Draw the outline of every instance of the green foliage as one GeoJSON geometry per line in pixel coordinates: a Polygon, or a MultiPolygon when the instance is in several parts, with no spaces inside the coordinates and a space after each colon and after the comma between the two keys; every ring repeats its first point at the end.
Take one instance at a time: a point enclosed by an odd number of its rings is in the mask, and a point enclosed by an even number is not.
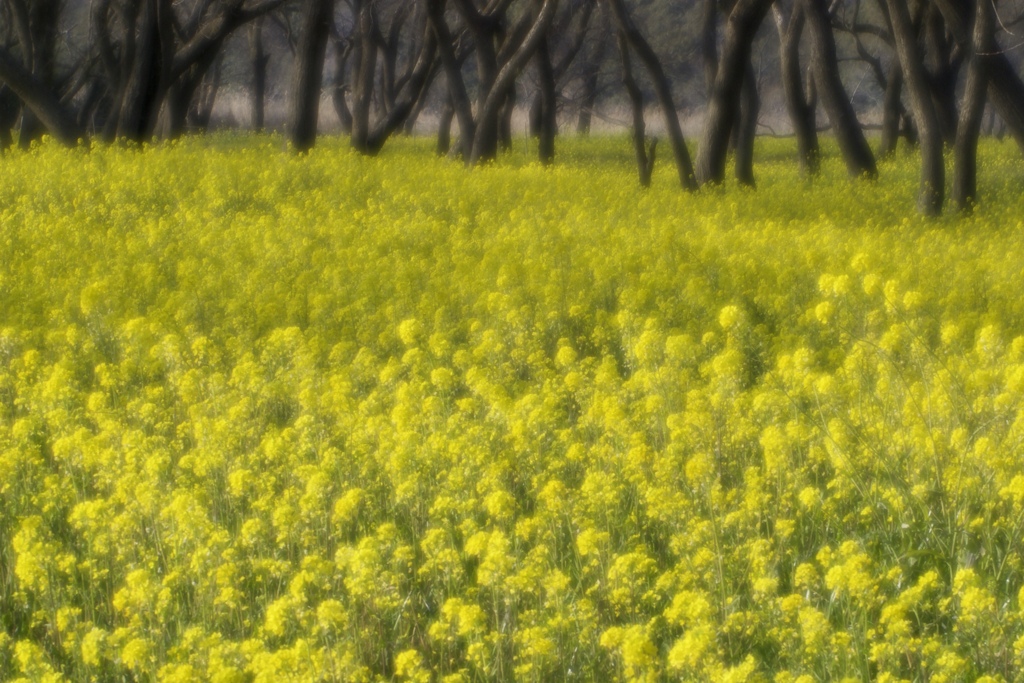
{"type": "Polygon", "coordinates": [[[1024,664],[1024,457],[1024,326],[1021,167],[1014,150],[991,143],[982,147],[982,204],[970,218],[927,221],[914,214],[915,158],[884,163],[880,182],[850,182],[833,155],[813,184],[797,178],[790,142],[761,142],[758,192],[731,186],[690,196],[679,191],[666,165],[648,193],[637,189],[625,140],[565,141],[562,163],[548,170],[517,156],[475,171],[432,158],[428,143],[398,140],[379,158],[367,160],[328,140],[306,157],[287,156],[271,138],[229,137],[141,149],[62,150],[48,144],[0,162],[0,680],[91,680],[721,680],[1020,680],[1024,664]]]}

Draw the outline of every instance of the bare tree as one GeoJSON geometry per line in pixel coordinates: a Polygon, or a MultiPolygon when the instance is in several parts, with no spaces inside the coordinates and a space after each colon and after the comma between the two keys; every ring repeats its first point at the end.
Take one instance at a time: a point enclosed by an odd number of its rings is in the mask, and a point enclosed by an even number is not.
{"type": "Polygon", "coordinates": [[[976,10],[968,60],[968,71],[957,129],[954,151],[954,173],[951,198],[956,207],[961,210],[969,210],[977,198],[977,147],[986,99],[985,95],[988,83],[989,63],[998,50],[994,38],[994,0],[976,0],[976,10]]]}
{"type": "Polygon", "coordinates": [[[620,30],[617,39],[620,54],[622,79],[631,105],[632,123],[632,138],[638,173],[639,184],[643,187],[650,187],[655,159],[657,139],[651,141],[648,149],[644,116],[644,100],[642,91],[637,83],[633,74],[629,47],[625,35],[620,30]]]}
{"type": "Polygon", "coordinates": [[[294,149],[300,152],[307,151],[313,147],[316,141],[324,61],[333,18],[334,0],[307,0],[302,17],[301,37],[295,67],[288,128],[288,138],[294,149]]]}
{"type": "Polygon", "coordinates": [[[66,144],[76,144],[82,133],[72,110],[61,101],[60,79],[56,73],[54,53],[58,22],[63,6],[63,0],[40,0],[30,3],[25,0],[4,0],[0,15],[5,18],[7,35],[0,35],[0,83],[6,86],[0,96],[0,125],[5,131],[0,146],[9,146],[13,140],[10,132],[17,119],[19,108],[22,114],[18,143],[25,147],[46,130],[66,144]],[[24,105],[18,107],[15,97],[24,105]]]}
{"type": "Polygon", "coordinates": [[[644,65],[651,80],[662,111],[673,152],[681,186],[690,192],[698,187],[689,153],[685,143],[669,81],[665,73],[660,60],[629,14],[622,0],[606,0],[619,31],[628,45],[637,55],[644,65]]]}
{"type": "Polygon", "coordinates": [[[611,36],[606,13],[602,13],[603,18],[592,42],[594,49],[585,53],[579,78],[580,86],[576,132],[582,135],[588,135],[591,129],[593,114],[597,101],[600,86],[601,68],[611,36]]]}
{"type": "Polygon", "coordinates": [[[7,50],[0,50],[0,79],[14,95],[24,103],[24,107],[36,117],[55,138],[68,145],[76,145],[82,133],[72,111],[60,102],[56,94],[42,81],[14,59],[7,50]]]}
{"type": "Polygon", "coordinates": [[[773,0],[738,0],[728,16],[721,55],[717,62],[714,84],[709,102],[706,120],[696,160],[696,179],[701,184],[717,184],[724,180],[726,160],[730,138],[738,114],[740,95],[754,37],[764,18],[773,0]]]}
{"type": "Polygon", "coordinates": [[[830,121],[850,175],[855,177],[864,176],[874,177],[878,174],[874,157],[841,81],[835,41],[825,0],[802,0],[803,7],[812,49],[811,60],[815,81],[822,105],[830,121]]]}
{"type": "Polygon", "coordinates": [[[921,177],[918,202],[919,209],[927,215],[936,215],[941,212],[943,202],[945,173],[943,155],[943,142],[922,57],[918,45],[906,0],[886,0],[896,48],[910,97],[911,105],[920,136],[921,154],[921,177]]]}
{"type": "Polygon", "coordinates": [[[493,159],[497,155],[501,128],[500,116],[517,78],[540,46],[554,17],[558,4],[557,0],[532,0],[518,21],[509,29],[507,23],[508,1],[496,0],[481,8],[472,0],[455,0],[454,5],[473,38],[477,75],[476,111],[474,111],[456,51],[453,33],[445,18],[445,0],[426,0],[430,25],[436,38],[452,105],[459,124],[463,156],[468,164],[475,164],[493,159]]]}
{"type": "MultiPolygon", "coordinates": [[[[986,62],[986,70],[988,74],[988,97],[1000,117],[1004,121],[1020,148],[1024,153],[1024,81],[1009,60],[1006,54],[999,49],[986,62]]],[[[971,3],[954,0],[932,0],[944,17],[947,27],[958,44],[962,46],[970,42],[971,3]]]]}
{"type": "Polygon", "coordinates": [[[351,141],[354,148],[362,153],[377,154],[390,136],[401,128],[423,99],[437,72],[437,42],[424,12],[414,12],[409,4],[399,4],[392,14],[386,32],[381,31],[374,4],[369,0],[363,0],[356,15],[356,35],[353,40],[358,42],[358,54],[352,88],[351,141]],[[399,69],[399,54],[403,44],[416,53],[405,61],[404,69],[399,69]],[[373,116],[374,93],[379,94],[380,114],[375,120],[373,116]]]}
{"type": "Polygon", "coordinates": [[[815,103],[806,97],[799,57],[799,48],[805,20],[803,6],[798,2],[794,3],[787,19],[781,2],[777,0],[772,7],[780,42],[780,69],[787,110],[789,114],[797,144],[800,167],[805,174],[812,175],[818,171],[820,154],[815,119],[815,103]]]}

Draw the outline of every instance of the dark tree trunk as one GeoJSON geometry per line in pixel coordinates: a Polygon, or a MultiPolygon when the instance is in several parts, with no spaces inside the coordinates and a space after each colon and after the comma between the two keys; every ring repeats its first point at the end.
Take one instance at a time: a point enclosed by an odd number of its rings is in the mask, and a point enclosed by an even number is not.
{"type": "MultiPolygon", "coordinates": [[[[988,69],[988,81],[989,99],[1014,138],[1022,152],[1024,152],[1024,82],[1005,54],[1000,51],[989,60],[988,69]]],[[[970,41],[970,15],[968,3],[951,0],[933,0],[945,19],[947,27],[951,32],[959,45],[964,46],[970,41]]]]}
{"type": "Polygon", "coordinates": [[[482,14],[471,0],[456,0],[456,4],[473,36],[475,61],[477,68],[476,117],[472,138],[462,137],[462,144],[468,163],[493,160],[497,156],[501,129],[500,114],[506,98],[506,86],[499,89],[495,87],[499,71],[498,51],[495,44],[502,26],[495,18],[482,14]],[[488,99],[492,100],[490,106],[486,106],[488,99]]]}
{"type": "Polygon", "coordinates": [[[710,99],[703,133],[696,161],[696,179],[701,184],[718,184],[724,180],[726,161],[731,133],[738,115],[739,103],[745,69],[750,56],[753,39],[773,0],[738,0],[727,20],[723,47],[717,68],[714,87],[710,99]]]}
{"type": "Polygon", "coordinates": [[[155,3],[140,0],[134,23],[135,29],[132,49],[126,51],[130,53],[131,59],[119,109],[116,137],[140,143],[150,138],[155,127],[158,110],[158,89],[163,69],[159,59],[161,55],[155,3]]]}
{"type": "Polygon", "coordinates": [[[957,134],[957,113],[956,88],[961,59],[953,54],[953,46],[947,38],[947,32],[944,18],[935,5],[929,4],[926,9],[923,20],[924,41],[926,46],[925,55],[925,67],[932,93],[933,102],[941,134],[946,144],[953,145],[957,134]]]}
{"type": "Polygon", "coordinates": [[[535,53],[541,42],[546,36],[557,7],[557,0],[541,0],[539,8],[526,36],[512,55],[503,63],[479,109],[477,126],[473,138],[470,157],[471,164],[492,160],[497,154],[498,122],[498,113],[510,87],[513,87],[515,79],[535,53]]]}
{"type": "Polygon", "coordinates": [[[785,99],[797,144],[800,167],[802,172],[808,175],[816,174],[819,167],[820,154],[815,117],[815,109],[806,100],[799,55],[800,39],[802,35],[805,21],[803,7],[798,3],[794,4],[791,16],[787,22],[777,2],[773,7],[780,38],[780,65],[785,99]]]}
{"type": "Polygon", "coordinates": [[[49,87],[16,61],[5,49],[0,48],[0,83],[4,83],[23,103],[22,109],[30,110],[40,119],[52,135],[66,145],[75,145],[82,133],[72,112],[58,100],[49,87]]]}
{"type": "MultiPolygon", "coordinates": [[[[23,5],[15,3],[11,7],[22,10],[16,13],[21,15],[21,38],[26,66],[40,82],[55,90],[55,49],[58,32],[57,24],[63,0],[34,0],[23,5]]],[[[30,109],[23,110],[19,131],[19,146],[24,149],[28,149],[32,142],[40,140],[46,131],[46,127],[30,109]]]]}
{"type": "MultiPolygon", "coordinates": [[[[112,17],[111,0],[98,0],[92,4],[90,15],[90,28],[96,39],[97,50],[107,78],[110,83],[110,94],[97,124],[101,138],[107,142],[113,141],[116,137],[127,76],[127,67],[130,63],[134,47],[134,30],[127,30],[117,51],[114,46],[113,27],[116,22],[112,17]]],[[[129,27],[133,26],[132,17],[126,11],[120,13],[121,22],[129,27]]]]}
{"type": "Polygon", "coordinates": [[[977,0],[973,36],[969,57],[967,78],[954,149],[954,174],[952,186],[952,201],[959,210],[969,210],[977,200],[977,147],[985,106],[985,94],[987,86],[987,62],[997,50],[994,38],[994,8],[989,0],[977,0]]]}
{"type": "Polygon", "coordinates": [[[423,97],[436,71],[433,66],[436,56],[436,42],[430,29],[424,25],[424,35],[419,55],[410,72],[403,77],[403,83],[392,102],[390,110],[379,120],[372,127],[361,151],[371,154],[375,154],[380,151],[388,138],[402,126],[416,105],[423,97]]]}
{"type": "Polygon", "coordinates": [[[900,134],[906,141],[910,147],[915,148],[919,145],[919,138],[917,129],[912,116],[905,112],[901,118],[901,123],[900,134]]]}
{"type": "Polygon", "coordinates": [[[270,57],[265,50],[263,40],[263,19],[258,19],[253,24],[250,31],[250,42],[251,60],[253,71],[253,86],[251,108],[251,122],[253,130],[260,132],[265,128],[265,108],[267,73],[270,57]]]}
{"type": "Polygon", "coordinates": [[[740,112],[736,129],[735,160],[735,177],[740,184],[753,187],[756,183],[753,171],[754,148],[760,105],[755,74],[752,63],[748,60],[745,71],[740,100],[740,112]]]}
{"type": "Polygon", "coordinates": [[[539,137],[542,124],[542,96],[539,89],[531,101],[527,116],[528,122],[528,137],[535,138],[539,137]]]}
{"type": "MultiPolygon", "coordinates": [[[[168,89],[163,98],[165,106],[163,111],[164,125],[162,134],[165,139],[173,139],[179,137],[188,129],[190,124],[201,130],[205,129],[201,116],[197,117],[196,114],[204,111],[209,92],[203,90],[204,80],[212,66],[217,62],[219,68],[220,51],[209,51],[185,73],[180,76],[168,89]]],[[[214,83],[207,83],[207,87],[214,86],[219,89],[219,75],[215,74],[214,83]]],[[[208,103],[212,110],[212,100],[208,103]]]]}
{"type": "Polygon", "coordinates": [[[399,86],[397,75],[397,69],[401,32],[409,13],[411,4],[402,4],[393,17],[386,36],[380,35],[379,31],[374,31],[380,51],[381,75],[380,83],[383,106],[383,111],[388,112],[395,107],[399,86]]]}
{"type": "Polygon", "coordinates": [[[545,35],[540,41],[535,57],[538,70],[540,112],[538,134],[538,156],[541,163],[546,165],[554,162],[555,148],[555,140],[557,133],[556,106],[556,89],[555,76],[552,64],[548,37],[545,35]]]}
{"type": "Polygon", "coordinates": [[[13,136],[12,132],[20,111],[20,108],[17,96],[6,86],[0,85],[0,153],[9,149],[13,144],[13,136]]]}
{"type": "Polygon", "coordinates": [[[903,75],[897,58],[890,69],[884,94],[880,142],[878,156],[884,158],[891,156],[896,150],[900,134],[900,126],[903,110],[901,99],[903,84],[903,75]]]}
{"type": "MultiPolygon", "coordinates": [[[[607,0],[611,12],[620,31],[643,64],[651,79],[665,120],[666,128],[672,147],[681,186],[687,190],[695,190],[697,186],[693,166],[683,135],[671,90],[671,86],[658,57],[630,17],[622,0],[607,0]]],[[[765,5],[765,11],[772,0],[757,0],[765,5]]],[[[726,135],[726,143],[728,138],[728,129],[726,135]]]]}
{"type": "Polygon", "coordinates": [[[875,177],[877,173],[875,159],[841,81],[834,37],[825,0],[803,0],[808,29],[811,40],[811,61],[818,93],[846,163],[849,174],[855,177],[864,176],[875,177]]]}
{"type": "Polygon", "coordinates": [[[162,136],[166,139],[175,139],[184,133],[187,127],[189,110],[193,97],[198,86],[189,79],[188,82],[181,82],[170,88],[165,98],[164,119],[162,127],[162,136]]]}
{"type": "Polygon", "coordinates": [[[945,172],[943,154],[943,143],[921,55],[919,51],[906,0],[886,0],[893,29],[893,37],[908,90],[914,117],[919,134],[922,160],[921,175],[918,204],[920,210],[927,215],[937,215],[941,213],[944,196],[945,172]]]}
{"type": "MultiPolygon", "coordinates": [[[[426,0],[428,19],[435,36],[447,82],[448,97],[445,102],[452,107],[453,115],[458,121],[460,131],[461,145],[466,163],[470,163],[470,155],[466,148],[471,144],[475,134],[475,122],[473,118],[472,106],[461,71],[461,64],[454,51],[455,41],[444,18],[444,0],[426,0]]],[[[441,139],[439,133],[439,149],[441,139]]],[[[450,142],[450,133],[447,137],[450,142]]]]}
{"type": "Polygon", "coordinates": [[[988,79],[989,98],[1005,127],[1013,137],[1021,151],[1024,152],[1024,84],[1021,80],[1020,76],[1004,54],[996,54],[990,63],[988,79]]]}
{"type": "Polygon", "coordinates": [[[373,37],[376,28],[370,0],[362,0],[358,5],[358,31],[360,43],[353,95],[351,144],[357,150],[367,152],[370,132],[370,116],[375,80],[377,61],[377,44],[373,37]]]}
{"type": "Polygon", "coordinates": [[[324,62],[327,44],[333,18],[334,0],[309,0],[304,12],[293,83],[288,137],[294,149],[299,152],[306,152],[314,146],[317,132],[324,62]]]}
{"type": "Polygon", "coordinates": [[[618,43],[621,60],[622,72],[622,80],[631,104],[632,122],[632,138],[640,185],[645,188],[650,186],[655,159],[656,141],[652,141],[649,154],[648,151],[645,130],[643,94],[636,82],[633,75],[628,43],[624,34],[620,31],[618,37],[618,43]]]}

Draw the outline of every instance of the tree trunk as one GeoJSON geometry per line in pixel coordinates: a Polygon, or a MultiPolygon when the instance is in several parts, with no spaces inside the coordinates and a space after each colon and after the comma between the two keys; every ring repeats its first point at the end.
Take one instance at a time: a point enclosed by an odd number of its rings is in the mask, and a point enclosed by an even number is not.
{"type": "Polygon", "coordinates": [[[17,96],[6,86],[0,84],[0,153],[9,149],[13,144],[13,138],[12,131],[19,114],[20,108],[17,96]]]}
{"type": "Polygon", "coordinates": [[[710,99],[703,133],[696,161],[696,179],[701,184],[719,184],[724,180],[726,161],[731,133],[738,114],[740,93],[742,86],[745,68],[750,56],[753,39],[773,0],[738,0],[727,20],[723,47],[717,68],[714,87],[710,99]]]}
{"type": "MultiPolygon", "coordinates": [[[[454,48],[455,42],[444,18],[444,0],[426,0],[428,17],[432,29],[436,38],[443,68],[446,76],[448,94],[447,103],[451,105],[454,117],[458,120],[464,158],[467,164],[470,163],[470,154],[466,148],[471,145],[475,134],[475,122],[473,118],[472,106],[461,71],[461,65],[455,54],[454,48]]],[[[439,148],[441,135],[439,133],[439,148]]]]}
{"type": "Polygon", "coordinates": [[[643,95],[633,75],[628,43],[624,33],[620,30],[617,41],[621,58],[622,74],[622,80],[631,104],[632,120],[632,137],[640,185],[645,188],[650,187],[654,163],[655,143],[652,142],[650,154],[648,154],[646,143],[643,95]]]}
{"type": "Polygon", "coordinates": [[[989,98],[1004,125],[1013,137],[1021,151],[1024,152],[1024,83],[1005,55],[1000,53],[994,56],[990,63],[988,78],[989,98]]]}
{"type": "Polygon", "coordinates": [[[492,160],[496,156],[498,127],[497,115],[509,88],[513,86],[514,80],[533,56],[541,41],[546,35],[557,8],[558,0],[543,0],[527,35],[519,46],[503,65],[494,80],[478,112],[478,120],[472,143],[470,158],[471,164],[492,160]]]}
{"type": "MultiPolygon", "coordinates": [[[[25,65],[40,82],[54,90],[55,54],[56,41],[59,31],[57,23],[60,15],[62,0],[34,0],[21,7],[21,41],[25,43],[22,47],[25,55],[25,65]]],[[[22,115],[19,132],[19,146],[23,149],[28,149],[32,142],[40,140],[46,131],[46,127],[30,109],[22,110],[22,115]]],[[[19,8],[16,2],[12,7],[19,8]]]]}
{"type": "Polygon", "coordinates": [[[937,215],[941,213],[944,196],[944,182],[945,174],[943,154],[943,143],[921,55],[919,51],[906,0],[886,0],[892,25],[896,49],[905,79],[920,140],[922,162],[918,206],[925,215],[937,215]]]}
{"type": "Polygon", "coordinates": [[[143,142],[153,136],[160,105],[158,91],[164,66],[161,62],[160,38],[155,3],[140,0],[134,23],[135,35],[130,64],[119,110],[116,136],[130,141],[143,142]]]}
{"type": "Polygon", "coordinates": [[[370,132],[370,115],[375,81],[378,47],[373,37],[376,28],[370,0],[362,0],[357,6],[358,33],[360,43],[353,95],[351,144],[357,151],[367,152],[370,132]]]}
{"type": "Polygon", "coordinates": [[[23,109],[28,109],[37,116],[51,134],[64,144],[71,146],[75,145],[82,133],[71,111],[62,104],[48,87],[22,66],[4,49],[0,46],[0,82],[4,83],[23,103],[23,109]]]}
{"type": "MultiPolygon", "coordinates": [[[[190,82],[182,82],[173,86],[169,89],[165,99],[161,129],[163,139],[175,139],[184,133],[187,127],[189,110],[197,85],[190,82]]],[[[182,79],[183,81],[191,79],[182,79]]]]}
{"type": "MultiPolygon", "coordinates": [[[[1004,52],[1000,51],[989,60],[988,69],[988,87],[990,100],[999,115],[1010,131],[1022,152],[1024,152],[1024,82],[1004,52]]],[[[933,0],[945,18],[947,27],[962,47],[970,41],[969,26],[970,17],[968,3],[951,0],[933,0]]]]}
{"type": "Polygon", "coordinates": [[[900,134],[900,125],[903,112],[901,97],[903,86],[903,77],[901,69],[897,58],[890,68],[884,95],[881,128],[881,135],[878,156],[884,158],[891,156],[896,150],[900,134]]]}
{"type": "Polygon", "coordinates": [[[539,137],[542,124],[542,95],[539,89],[534,95],[531,101],[527,116],[528,134],[530,138],[535,138],[539,137]]]}
{"type": "Polygon", "coordinates": [[[501,129],[500,115],[507,96],[507,84],[501,88],[496,87],[499,70],[498,52],[495,44],[502,26],[495,18],[481,14],[471,0],[457,0],[456,5],[473,36],[474,54],[477,70],[476,117],[472,138],[462,137],[463,152],[467,152],[468,163],[493,160],[498,154],[501,129]]]}
{"type": "Polygon", "coordinates": [[[987,86],[987,63],[997,50],[994,38],[994,9],[990,0],[977,0],[972,43],[969,55],[968,71],[954,149],[954,174],[952,188],[952,200],[960,211],[972,209],[977,197],[977,147],[985,106],[985,93],[987,86]]]}
{"type": "Polygon", "coordinates": [[[388,138],[401,127],[416,105],[422,98],[436,72],[434,66],[437,49],[433,34],[429,28],[425,26],[420,52],[414,65],[392,102],[390,110],[371,128],[362,151],[373,155],[380,151],[388,138]]]}
{"type": "Polygon", "coordinates": [[[290,117],[288,128],[288,138],[296,152],[306,152],[314,146],[317,132],[324,61],[328,39],[333,18],[334,0],[308,0],[302,20],[302,30],[298,50],[291,98],[290,117]]]}
{"type": "Polygon", "coordinates": [[[847,166],[849,175],[856,177],[864,176],[877,177],[875,159],[841,81],[834,37],[828,10],[825,0],[803,0],[808,29],[811,40],[811,61],[818,92],[847,166]]]}
{"type": "Polygon", "coordinates": [[[757,90],[756,76],[752,64],[748,59],[741,91],[740,104],[740,113],[736,130],[735,161],[735,177],[740,184],[752,187],[756,185],[753,170],[754,147],[760,106],[760,102],[757,90]]]}
{"type": "MultiPolygon", "coordinates": [[[[693,166],[683,135],[669,81],[656,54],[630,17],[622,0],[607,0],[609,6],[620,32],[624,35],[629,45],[643,63],[651,79],[665,120],[666,128],[672,147],[681,186],[688,191],[697,189],[693,166]]],[[[765,11],[772,0],[755,0],[765,6],[765,11]]]]}
{"type": "Polygon", "coordinates": [[[785,99],[797,144],[800,167],[802,172],[807,175],[815,175],[819,168],[820,155],[814,107],[810,106],[805,98],[799,54],[800,39],[803,32],[805,20],[802,6],[798,3],[794,4],[790,18],[786,21],[777,2],[773,7],[780,40],[780,65],[785,99]]]}
{"type": "MultiPolygon", "coordinates": [[[[203,89],[204,81],[211,68],[216,62],[218,71],[222,53],[218,51],[210,51],[205,54],[170,86],[163,97],[164,105],[164,126],[162,134],[165,139],[177,138],[189,129],[190,124],[202,131],[206,127],[202,120],[203,116],[197,118],[195,114],[204,112],[206,108],[204,100],[209,98],[210,93],[203,89]]],[[[214,84],[206,84],[219,89],[219,76],[215,73],[214,84]]],[[[208,104],[212,109],[212,99],[208,104]]]]}
{"type": "MultiPolygon", "coordinates": [[[[399,88],[397,73],[397,68],[401,31],[407,17],[409,5],[405,3],[394,16],[385,39],[377,41],[380,49],[381,76],[380,83],[384,111],[388,112],[395,107],[399,88]]],[[[382,37],[378,34],[378,38],[382,37]]]]}
{"type": "Polygon", "coordinates": [[[538,136],[538,151],[539,161],[546,166],[554,161],[555,149],[555,138],[557,134],[556,107],[556,88],[555,77],[552,65],[548,36],[546,34],[540,41],[535,57],[538,69],[540,109],[538,136]]]}
{"type": "MultiPolygon", "coordinates": [[[[957,134],[957,111],[956,88],[961,60],[953,54],[953,46],[947,38],[947,32],[944,18],[935,5],[929,4],[926,9],[923,20],[923,27],[925,47],[925,67],[932,93],[933,102],[941,134],[946,144],[953,145],[957,134]]],[[[964,50],[970,50],[970,45],[966,44],[964,50]]]]}

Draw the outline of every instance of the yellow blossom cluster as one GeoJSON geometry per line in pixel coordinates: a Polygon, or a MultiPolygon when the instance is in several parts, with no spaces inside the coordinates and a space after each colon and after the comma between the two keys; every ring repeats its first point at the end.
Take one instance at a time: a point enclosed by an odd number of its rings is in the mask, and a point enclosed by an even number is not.
{"type": "Polygon", "coordinates": [[[37,681],[667,681],[1024,681],[1024,369],[1024,168],[1009,144],[982,146],[982,201],[972,217],[925,220],[904,201],[917,181],[912,157],[884,162],[880,182],[848,182],[835,155],[813,183],[797,178],[789,141],[761,142],[759,191],[731,186],[684,196],[661,168],[650,191],[636,189],[626,143],[619,139],[565,141],[561,164],[545,169],[517,155],[474,172],[434,158],[428,144],[401,139],[373,160],[328,142],[303,158],[285,155],[274,138],[232,136],[189,140],[158,147],[63,150],[48,144],[0,158],[0,680],[37,681]]]}

